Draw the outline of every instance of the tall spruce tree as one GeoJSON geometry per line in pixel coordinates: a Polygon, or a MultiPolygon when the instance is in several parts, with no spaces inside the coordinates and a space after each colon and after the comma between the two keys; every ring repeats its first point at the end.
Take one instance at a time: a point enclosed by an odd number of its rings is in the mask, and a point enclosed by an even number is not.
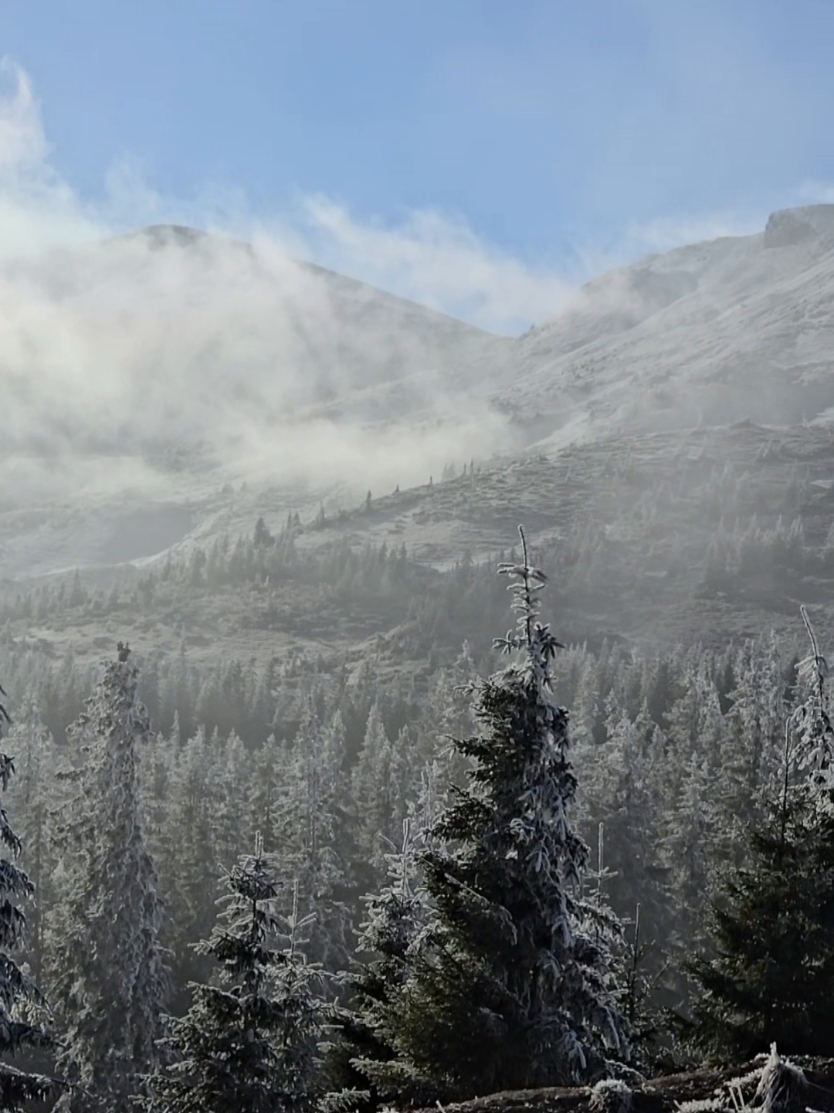
{"type": "MultiPolygon", "coordinates": [[[[19,964],[15,956],[23,940],[26,922],[25,915],[14,902],[16,898],[33,894],[34,886],[28,875],[13,862],[21,854],[22,844],[10,824],[5,808],[0,805],[0,842],[9,856],[0,856],[0,1054],[13,1056],[26,1047],[46,1047],[52,1042],[47,1031],[37,1020],[37,1012],[44,1012],[44,1001],[26,967],[19,964]]],[[[56,1086],[53,1080],[38,1074],[23,1071],[5,1062],[0,1062],[0,1109],[5,1113],[15,1113],[34,1101],[42,1101],[50,1097],[56,1086]]],[[[14,773],[13,758],[0,752],[0,785],[5,792],[14,773]]],[[[0,740],[10,720],[5,707],[0,701],[0,740]]],[[[0,686],[0,698],[6,694],[0,686]]]]}
{"type": "Polygon", "coordinates": [[[139,788],[139,747],[149,739],[151,730],[147,712],[137,698],[138,668],[127,646],[119,643],[117,660],[110,663],[69,736],[87,759],[77,768],[61,834],[66,880],[65,896],[52,920],[55,935],[55,996],[63,1019],[66,1043],[59,1060],[74,1088],[60,1098],[60,1109],[78,1113],[126,1108],[142,1076],[156,1062],[160,1012],[168,984],[159,937],[161,915],[155,865],[145,843],[139,788]]]}
{"type": "Polygon", "coordinates": [[[693,1042],[715,1059],[746,1059],[775,1042],[783,1052],[834,1056],[834,778],[834,732],[829,715],[826,685],[828,666],[819,649],[815,634],[803,607],[802,611],[813,652],[799,667],[805,694],[786,723],[783,765],[778,783],[771,784],[766,795],[766,818],[749,835],[749,864],[726,877],[712,912],[713,955],[695,960],[690,970],[701,992],[694,1005],[693,1042]]]}
{"type": "Polygon", "coordinates": [[[364,961],[356,961],[344,977],[350,1005],[341,1011],[338,1026],[340,1037],[334,1045],[327,1064],[329,1081],[338,1091],[330,1095],[329,1107],[362,1110],[375,1109],[398,1093],[396,1083],[392,1086],[389,1077],[389,1064],[397,1055],[388,1031],[394,1001],[411,973],[411,952],[425,916],[424,897],[417,882],[417,859],[411,819],[403,820],[403,838],[400,850],[392,847],[386,856],[388,883],[377,893],[365,897],[365,915],[359,929],[357,950],[366,956],[364,961]]]}
{"type": "Polygon", "coordinates": [[[570,825],[568,813],[577,785],[569,759],[568,713],[555,703],[551,689],[551,664],[559,645],[548,626],[538,622],[538,594],[547,578],[530,564],[522,530],[522,563],[500,566],[509,579],[519,623],[497,646],[516,657],[511,665],[475,687],[475,713],[483,733],[453,744],[470,762],[467,787],[452,790],[452,802],[433,826],[420,861],[433,910],[412,957],[412,972],[378,1026],[396,1051],[387,1076],[403,1096],[432,1086],[436,1095],[468,1097],[493,1091],[567,1083],[605,1075],[608,1056],[626,1053],[624,1033],[615,1001],[608,925],[594,925],[594,909],[581,899],[580,886],[588,864],[588,848],[570,825]]]}
{"type": "Polygon", "coordinates": [[[296,885],[292,915],[282,918],[275,909],[279,889],[258,836],[254,855],[245,857],[227,876],[225,906],[209,939],[196,946],[221,966],[217,984],[192,984],[193,1002],[185,1017],[170,1020],[171,1062],[149,1078],[149,1096],[140,1102],[146,1113],[302,1113],[313,1108],[320,1094],[318,1048],[328,1011],[317,988],[321,978],[319,967],[307,963],[300,948],[309,917],[299,916],[296,885]],[[284,946],[273,945],[283,936],[284,946]]]}
{"type": "Polygon", "coordinates": [[[15,776],[9,791],[9,798],[19,819],[17,825],[25,851],[26,872],[34,885],[37,898],[29,912],[26,943],[35,980],[39,985],[43,980],[44,936],[44,910],[54,904],[54,863],[50,845],[51,812],[54,804],[55,775],[57,770],[56,749],[51,735],[42,723],[33,699],[30,695],[24,702],[7,735],[7,745],[15,755],[15,776]]]}

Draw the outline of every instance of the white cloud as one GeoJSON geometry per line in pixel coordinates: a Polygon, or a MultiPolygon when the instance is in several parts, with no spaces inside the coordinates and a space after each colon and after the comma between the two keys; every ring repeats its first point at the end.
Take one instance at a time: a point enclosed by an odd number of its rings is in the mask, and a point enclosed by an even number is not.
{"type": "Polygon", "coordinates": [[[37,254],[50,247],[76,245],[150,223],[184,223],[246,238],[271,239],[283,249],[495,331],[514,333],[555,312],[571,294],[571,284],[558,271],[529,266],[482,240],[463,219],[432,210],[412,211],[396,224],[357,219],[347,208],[324,196],[305,197],[291,213],[254,214],[242,191],[205,186],[191,199],[164,197],[149,185],[142,168],[131,156],[119,155],[105,178],[105,201],[96,204],[84,203],[53,168],[39,108],[26,72],[7,58],[1,65],[8,91],[0,100],[0,257],[37,254]]]}
{"type": "Polygon", "coordinates": [[[102,234],[103,228],[93,215],[84,211],[74,193],[55,171],[49,161],[50,148],[44,133],[39,109],[28,75],[10,59],[4,58],[0,64],[0,80],[9,91],[0,97],[0,257],[36,254],[54,246],[87,241],[102,234]]]}
{"type": "Polygon", "coordinates": [[[562,274],[550,269],[534,268],[501,252],[477,236],[466,222],[432,210],[412,211],[397,225],[357,220],[346,208],[323,196],[308,198],[303,205],[304,225],[297,231],[308,243],[313,255],[335,269],[355,274],[370,282],[437,309],[499,332],[516,333],[560,309],[573,293],[573,287],[562,274]]]}
{"type": "Polygon", "coordinates": [[[830,183],[815,181],[811,181],[804,184],[799,191],[799,198],[797,203],[806,205],[813,204],[830,204],[834,203],[834,184],[830,183]]]}
{"type": "Polygon", "coordinates": [[[39,110],[28,75],[8,57],[0,60],[0,78],[12,87],[11,94],[0,100],[0,175],[15,180],[20,174],[33,169],[37,173],[41,172],[49,150],[42,127],[39,110]]]}
{"type": "MultiPolygon", "coordinates": [[[[192,200],[170,199],[150,187],[135,160],[120,158],[107,176],[104,200],[93,204],[79,198],[53,167],[39,109],[25,72],[7,62],[4,73],[11,86],[0,100],[0,431],[7,474],[14,453],[74,461],[58,470],[65,480],[90,482],[79,459],[97,459],[103,475],[110,475],[113,455],[154,455],[172,444],[201,444],[219,466],[317,482],[350,479],[367,487],[424,480],[446,462],[511,444],[513,433],[502,417],[462,393],[472,360],[482,375],[497,372],[480,338],[462,329],[443,332],[412,313],[351,286],[325,280],[294,258],[314,258],[452,313],[465,309],[488,325],[512,327],[516,317],[548,312],[565,287],[549,275],[536,275],[486,246],[463,224],[435,214],[412,214],[396,229],[360,222],[322,197],[308,200],[295,213],[258,221],[239,192],[205,189],[192,200]],[[183,250],[146,237],[109,238],[148,223],[192,224],[222,233],[183,250]],[[235,235],[253,242],[252,250],[234,241],[235,235]]],[[[147,486],[148,467],[137,463],[136,482],[147,486]]],[[[57,473],[37,471],[57,491],[57,473]]]]}

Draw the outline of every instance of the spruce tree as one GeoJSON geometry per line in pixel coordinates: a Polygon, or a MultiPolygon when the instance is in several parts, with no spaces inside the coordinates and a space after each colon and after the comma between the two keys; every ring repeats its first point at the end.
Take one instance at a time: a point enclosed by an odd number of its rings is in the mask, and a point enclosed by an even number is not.
{"type": "Polygon", "coordinates": [[[206,975],[209,966],[205,959],[194,955],[191,943],[210,932],[214,917],[214,902],[219,894],[217,879],[220,869],[216,853],[213,817],[218,804],[217,786],[212,776],[212,756],[204,728],[200,727],[171,758],[170,788],[167,815],[158,841],[160,860],[166,864],[166,883],[164,892],[168,913],[167,940],[172,950],[171,970],[175,993],[171,1008],[186,1008],[188,999],[184,987],[191,978],[198,980],[206,975]]]}
{"type": "Polygon", "coordinates": [[[301,949],[301,933],[310,923],[298,913],[297,886],[291,916],[282,918],[275,909],[279,889],[258,837],[254,855],[245,857],[227,876],[225,906],[209,939],[197,945],[198,951],[211,957],[220,967],[217,984],[192,984],[193,1003],[184,1017],[170,1020],[169,1042],[173,1060],[148,1080],[149,1096],[140,1103],[146,1113],[300,1113],[312,1109],[320,1094],[318,1046],[327,1018],[327,1009],[317,989],[321,978],[319,967],[307,964],[301,949]],[[283,936],[284,946],[274,945],[283,936]]]}
{"type": "MultiPolygon", "coordinates": [[[[9,856],[0,856],[0,1054],[14,1056],[27,1047],[45,1047],[51,1043],[49,1033],[38,1021],[38,1014],[45,1015],[45,1003],[26,967],[19,964],[15,957],[25,936],[26,916],[14,902],[15,898],[31,896],[34,886],[28,876],[14,861],[21,853],[22,844],[10,824],[5,808],[0,805],[0,842],[9,856]]],[[[0,1109],[5,1113],[15,1113],[34,1101],[43,1101],[53,1093],[56,1085],[54,1081],[43,1076],[21,1070],[3,1061],[0,1065],[0,1109]]],[[[14,773],[13,758],[0,752],[0,785],[5,792],[14,773]]],[[[5,727],[11,722],[5,707],[0,701],[0,739],[4,737],[5,727]]],[[[0,697],[7,695],[0,686],[0,697]]]]}
{"type": "Polygon", "coordinates": [[[58,1059],[74,1088],[61,1097],[60,1109],[81,1113],[125,1108],[141,1077],[156,1062],[160,1011],[168,985],[159,938],[161,913],[155,865],[145,843],[139,786],[139,747],[149,740],[151,729],[146,710],[136,697],[139,672],[127,646],[119,644],[117,660],[110,663],[69,737],[85,759],[71,778],[74,791],[66,806],[61,838],[67,884],[64,897],[51,919],[54,934],[55,994],[64,1024],[65,1047],[58,1059]]]}
{"type": "MultiPolygon", "coordinates": [[[[386,733],[379,704],[374,703],[368,716],[364,740],[357,762],[352,771],[352,795],[357,807],[357,843],[362,859],[378,871],[377,880],[383,875],[383,865],[384,853],[380,836],[389,837],[392,813],[392,747],[386,733]]],[[[368,883],[373,885],[374,879],[369,876],[368,883]]]]}
{"type": "Polygon", "coordinates": [[[786,724],[783,766],[779,782],[768,786],[765,821],[749,832],[749,864],[727,876],[712,911],[712,941],[715,953],[695,960],[690,970],[701,992],[693,1007],[692,1041],[715,1059],[746,1059],[775,1042],[782,1052],[834,1056],[834,752],[834,732],[829,715],[826,683],[829,668],[817,645],[816,637],[803,607],[802,613],[811,639],[812,655],[800,664],[800,682],[807,691],[786,724]]]}
{"type": "Polygon", "coordinates": [[[580,886],[588,865],[588,848],[569,823],[568,812],[578,786],[569,759],[568,714],[553,701],[550,667],[559,645],[548,626],[538,622],[538,594],[547,578],[530,564],[522,531],[522,562],[499,568],[509,579],[519,623],[497,646],[516,657],[511,665],[475,687],[475,713],[483,733],[453,744],[471,762],[466,788],[452,790],[452,802],[433,826],[421,859],[426,889],[433,908],[411,960],[414,968],[379,1026],[397,1052],[387,1074],[403,1096],[432,1087],[437,1096],[469,1097],[494,1091],[570,1083],[605,1075],[608,1057],[627,1051],[612,982],[608,932],[594,924],[594,909],[581,899],[580,886]]]}
{"type": "Polygon", "coordinates": [[[350,1003],[341,1013],[338,1026],[340,1037],[334,1046],[327,1065],[329,1082],[340,1092],[330,1094],[330,1107],[358,1110],[376,1109],[386,1100],[396,1096],[396,1085],[392,1088],[388,1079],[388,1065],[397,1055],[388,1031],[393,1003],[411,973],[410,955],[425,915],[424,898],[418,887],[416,849],[411,820],[403,820],[402,846],[385,855],[389,881],[379,892],[365,897],[365,916],[359,928],[357,951],[367,957],[343,976],[350,1003]]]}

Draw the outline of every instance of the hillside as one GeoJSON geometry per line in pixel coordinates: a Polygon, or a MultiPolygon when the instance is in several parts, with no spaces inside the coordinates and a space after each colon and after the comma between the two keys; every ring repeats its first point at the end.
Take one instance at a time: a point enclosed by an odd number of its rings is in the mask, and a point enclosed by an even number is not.
{"type": "Polygon", "coordinates": [[[822,417],[834,403],[834,366],[831,355],[834,326],[831,309],[834,292],[834,205],[822,205],[772,214],[763,233],[686,246],[607,274],[587,285],[565,311],[519,340],[512,387],[499,393],[500,404],[518,420],[558,443],[626,431],[678,428],[748,419],[763,423],[786,424],[822,417]]]}
{"type": "Polygon", "coordinates": [[[25,559],[33,530],[74,529],[77,538],[98,538],[104,560],[83,572],[82,582],[108,599],[114,584],[122,591],[118,605],[71,605],[72,571],[39,581],[44,587],[8,580],[0,592],[0,619],[15,636],[36,638],[53,653],[69,648],[94,658],[119,630],[139,648],[176,651],[184,639],[200,657],[268,657],[296,647],[334,656],[363,651],[369,639],[390,662],[422,661],[433,647],[453,655],[465,637],[481,648],[509,621],[503,588],[494,575],[495,560],[513,545],[519,520],[525,524],[539,562],[551,575],[549,602],[561,636],[571,642],[617,640],[651,653],[675,643],[716,645],[774,629],[794,643],[800,602],[812,605],[822,636],[834,639],[834,438],[828,426],[765,427],[742,423],[711,429],[636,435],[481,465],[442,482],[373,498],[371,504],[334,501],[297,510],[290,491],[279,486],[220,491],[182,506],[123,505],[117,518],[63,511],[63,519],[35,522],[33,514],[7,517],[4,557],[10,564],[25,559]],[[241,538],[250,546],[258,517],[279,542],[224,570],[241,538]],[[140,545],[165,544],[164,529],[187,535],[154,559],[114,566],[112,559],[140,545]],[[377,553],[392,561],[405,548],[401,575],[393,580],[377,553]],[[468,589],[461,600],[452,589],[463,568],[468,589]],[[41,589],[53,592],[53,602],[38,601],[41,589]],[[62,583],[68,586],[59,605],[55,594],[62,583]]]}
{"type": "MultiPolygon", "coordinates": [[[[77,567],[91,584],[135,583],[163,565],[250,535],[259,516],[276,535],[292,514],[297,557],[405,545],[421,607],[457,561],[485,562],[513,544],[517,522],[523,521],[559,587],[564,632],[576,639],[620,638],[631,644],[725,639],[791,623],[800,601],[829,606],[828,554],[834,455],[826,414],[834,407],[831,298],[834,293],[834,205],[774,214],[759,235],[684,247],[602,276],[580,291],[572,306],[518,340],[499,338],[321,268],[270,255],[266,249],[180,228],[156,227],[78,252],[6,266],[0,310],[7,359],[1,364],[0,567],[5,601],[26,593],[30,577],[71,578],[77,567]]],[[[145,613],[148,638],[174,649],[184,627],[221,653],[238,644],[267,655],[277,642],[310,639],[344,649],[380,635],[401,642],[410,604],[342,594],[326,637],[315,615],[323,596],[292,596],[273,581],[268,590],[284,621],[259,617],[257,594],[230,586],[203,611],[191,596],[163,620],[145,613]]],[[[40,636],[59,645],[104,636],[99,623],[87,630],[49,615],[40,636]]],[[[451,639],[481,636],[486,616],[473,627],[448,632],[451,639]]]]}
{"type": "Polygon", "coordinates": [[[455,396],[480,394],[505,369],[508,341],[346,277],[294,260],[267,243],[248,244],[181,228],[155,227],[118,239],[0,266],[0,474],[7,499],[23,480],[51,487],[44,461],[58,461],[60,471],[79,473],[82,487],[92,474],[98,486],[170,491],[172,467],[184,452],[204,472],[252,469],[304,478],[340,475],[341,464],[328,441],[336,429],[436,418],[455,396]],[[303,456],[313,441],[321,464],[303,456]]]}

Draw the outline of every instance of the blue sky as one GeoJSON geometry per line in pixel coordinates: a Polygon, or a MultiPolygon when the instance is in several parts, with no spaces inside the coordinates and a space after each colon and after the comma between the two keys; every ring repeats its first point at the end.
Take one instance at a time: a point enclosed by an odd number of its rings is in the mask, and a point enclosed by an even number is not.
{"type": "MultiPolygon", "coordinates": [[[[124,203],[118,220],[184,218],[206,223],[258,221],[283,228],[309,255],[464,314],[467,292],[436,294],[413,279],[414,258],[443,247],[434,273],[443,271],[444,251],[469,252],[546,285],[528,316],[535,320],[562,280],[569,286],[607,264],[690,239],[760,226],[771,208],[834,198],[834,8],[830,0],[495,0],[158,0],[5,0],[0,9],[0,51],[29,77],[44,143],[40,158],[83,213],[102,208],[116,188],[137,198],[133,213],[124,203]]],[[[12,98],[19,72],[6,67],[6,97],[12,98]]]]}

